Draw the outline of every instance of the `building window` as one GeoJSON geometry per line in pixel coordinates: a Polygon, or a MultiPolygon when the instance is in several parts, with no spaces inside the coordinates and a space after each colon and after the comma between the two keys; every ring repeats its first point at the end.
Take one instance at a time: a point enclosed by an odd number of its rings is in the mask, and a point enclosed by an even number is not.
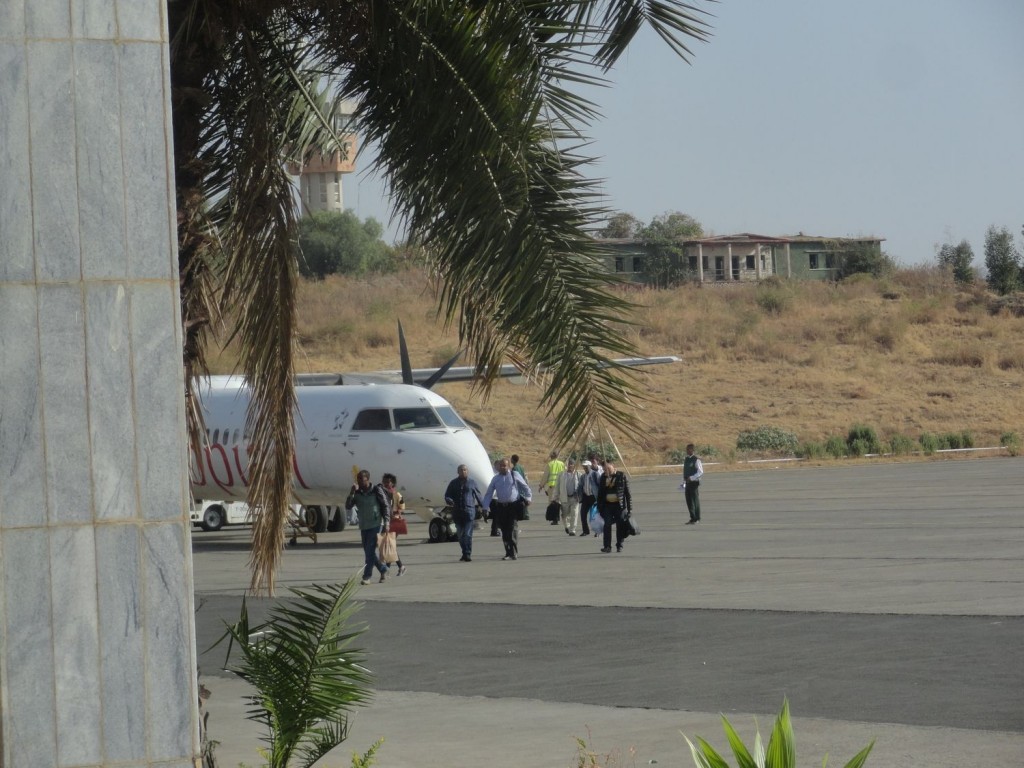
{"type": "Polygon", "coordinates": [[[614,266],[614,272],[619,273],[624,272],[624,257],[615,257],[614,266]]]}
{"type": "Polygon", "coordinates": [[[809,264],[809,268],[813,270],[819,268],[819,254],[815,253],[808,253],[809,264]]]}
{"type": "Polygon", "coordinates": [[[827,253],[824,260],[826,269],[835,269],[835,254],[831,253],[827,253]]]}
{"type": "Polygon", "coordinates": [[[751,270],[755,269],[755,257],[752,253],[746,256],[746,269],[751,270]]]}
{"type": "Polygon", "coordinates": [[[328,183],[326,175],[320,175],[319,179],[320,183],[320,202],[325,205],[327,203],[328,189],[328,183]]]}
{"type": "Polygon", "coordinates": [[[335,177],[335,203],[339,205],[342,203],[342,187],[341,174],[336,172],[335,177]]]}
{"type": "MultiPolygon", "coordinates": [[[[696,256],[690,256],[688,261],[689,265],[689,270],[694,273],[698,271],[698,262],[696,256]]],[[[706,263],[705,266],[706,269],[706,263]]]]}
{"type": "Polygon", "coordinates": [[[708,256],[703,256],[702,259],[702,269],[706,271],[709,269],[709,263],[708,256]]]}
{"type": "Polygon", "coordinates": [[[633,259],[633,273],[640,273],[644,272],[644,260],[642,256],[634,256],[633,259]]]}

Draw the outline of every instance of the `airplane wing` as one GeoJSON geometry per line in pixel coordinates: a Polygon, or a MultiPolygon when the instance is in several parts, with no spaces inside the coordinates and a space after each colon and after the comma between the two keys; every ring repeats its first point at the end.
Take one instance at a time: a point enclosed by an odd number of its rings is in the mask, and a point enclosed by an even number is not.
{"type": "MultiPolygon", "coordinates": [[[[439,382],[450,382],[471,381],[481,376],[475,366],[452,366],[454,359],[448,365],[437,368],[408,368],[405,377],[402,370],[385,370],[364,372],[299,374],[294,378],[297,386],[317,386],[380,383],[410,383],[428,387],[439,382]]],[[[681,362],[681,358],[673,355],[664,356],[624,358],[613,360],[615,364],[630,367],[675,363],[681,362]]],[[[505,378],[523,376],[522,372],[513,364],[503,364],[499,369],[498,376],[505,378]]],[[[543,373],[545,369],[542,365],[538,372],[543,373]]]]}

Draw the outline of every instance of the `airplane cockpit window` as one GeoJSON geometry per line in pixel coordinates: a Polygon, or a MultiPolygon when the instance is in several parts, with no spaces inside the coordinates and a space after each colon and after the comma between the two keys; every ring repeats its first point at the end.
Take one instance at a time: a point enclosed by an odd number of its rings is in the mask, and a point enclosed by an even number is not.
{"type": "Polygon", "coordinates": [[[233,433],[232,438],[232,443],[234,444],[239,442],[240,432],[240,430],[236,428],[233,433]]]}
{"type": "Polygon", "coordinates": [[[390,431],[392,427],[390,416],[389,409],[379,408],[377,409],[367,409],[359,412],[355,419],[352,428],[353,430],[374,431],[390,431]]]}
{"type": "Polygon", "coordinates": [[[212,442],[213,446],[219,444],[220,429],[215,429],[213,435],[212,442]]]}
{"type": "Polygon", "coordinates": [[[445,425],[451,428],[467,428],[467,424],[459,416],[451,406],[440,406],[436,409],[438,413],[445,425]]]}
{"type": "Polygon", "coordinates": [[[396,426],[397,429],[402,430],[431,428],[437,428],[442,426],[441,422],[437,415],[431,408],[422,407],[420,408],[397,408],[394,410],[396,426]]]}

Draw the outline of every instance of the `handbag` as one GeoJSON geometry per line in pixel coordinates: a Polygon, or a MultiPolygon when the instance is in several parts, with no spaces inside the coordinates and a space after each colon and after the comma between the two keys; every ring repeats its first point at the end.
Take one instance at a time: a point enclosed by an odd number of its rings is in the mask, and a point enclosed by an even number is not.
{"type": "Polygon", "coordinates": [[[387,533],[383,533],[378,536],[379,556],[380,560],[387,564],[393,563],[398,560],[396,535],[392,530],[387,533]]]}
{"type": "Polygon", "coordinates": [[[390,531],[398,535],[408,535],[408,530],[407,523],[403,516],[396,515],[391,518],[390,527],[390,531]]]}
{"type": "Polygon", "coordinates": [[[516,521],[522,521],[529,520],[528,504],[522,499],[517,502],[516,517],[516,521]]]}
{"type": "Polygon", "coordinates": [[[640,528],[637,523],[633,514],[630,514],[625,521],[626,525],[624,533],[628,536],[636,536],[640,535],[640,528]]]}
{"type": "Polygon", "coordinates": [[[561,509],[561,504],[557,501],[551,501],[546,509],[545,518],[547,522],[556,522],[560,519],[561,509]]]}

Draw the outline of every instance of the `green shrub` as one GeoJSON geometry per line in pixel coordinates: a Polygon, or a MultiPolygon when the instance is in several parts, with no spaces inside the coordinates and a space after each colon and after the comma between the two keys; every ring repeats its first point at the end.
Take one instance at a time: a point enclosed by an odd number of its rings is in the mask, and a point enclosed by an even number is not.
{"type": "Polygon", "coordinates": [[[874,429],[868,426],[862,425],[853,425],[849,430],[847,438],[848,453],[853,456],[860,456],[866,454],[876,454],[882,451],[881,444],[874,429]]]}
{"type": "Polygon", "coordinates": [[[860,457],[870,453],[872,454],[880,452],[872,450],[871,444],[868,440],[861,438],[857,438],[851,441],[848,441],[848,454],[852,457],[860,457]]]}
{"type": "Polygon", "coordinates": [[[1000,438],[1000,443],[1007,451],[1012,456],[1018,456],[1020,453],[1020,440],[1016,432],[1010,431],[1002,434],[1000,438]]]}
{"type": "Polygon", "coordinates": [[[612,443],[598,442],[587,441],[583,447],[582,452],[577,456],[573,454],[573,458],[585,458],[593,453],[598,455],[603,459],[610,459],[614,462],[620,459],[618,452],[612,443]]]}
{"type": "Polygon", "coordinates": [[[824,458],[827,454],[824,445],[818,442],[809,442],[801,445],[796,451],[796,455],[801,458],[814,459],[824,458]]]}
{"type": "Polygon", "coordinates": [[[755,296],[755,300],[759,308],[768,315],[779,315],[783,313],[789,305],[790,297],[781,287],[762,285],[758,287],[755,296]]]}
{"type": "MultiPolygon", "coordinates": [[[[726,717],[722,716],[723,728],[738,765],[744,768],[796,768],[796,750],[793,730],[789,712],[788,700],[784,700],[782,709],[775,721],[771,735],[766,746],[762,748],[761,734],[756,730],[752,753],[744,744],[726,717]]],[[[726,761],[710,744],[700,737],[696,737],[696,745],[684,735],[691,750],[693,759],[698,768],[728,768],[726,761]]],[[[874,745],[873,741],[846,764],[844,768],[861,768],[865,763],[874,745]]],[[[827,764],[827,755],[822,765],[827,764]]]]}
{"type": "Polygon", "coordinates": [[[926,455],[930,455],[940,449],[940,445],[938,437],[929,433],[923,433],[919,439],[922,449],[926,455]]]}
{"type": "MultiPolygon", "coordinates": [[[[717,459],[720,455],[718,449],[710,445],[696,445],[694,453],[703,459],[717,459]]],[[[669,452],[667,463],[672,464],[682,464],[686,455],[685,447],[677,447],[669,452]]]]}
{"type": "Polygon", "coordinates": [[[836,458],[845,458],[848,454],[848,446],[845,440],[838,436],[830,436],[826,441],[824,446],[826,453],[836,458]]]}
{"type": "Polygon", "coordinates": [[[894,434],[889,441],[889,447],[891,453],[898,456],[911,454],[918,449],[918,444],[911,438],[901,434],[894,434]]]}
{"type": "Polygon", "coordinates": [[[799,441],[795,434],[777,427],[761,426],[754,430],[741,432],[737,439],[736,449],[742,451],[791,454],[795,452],[799,441]]]}

